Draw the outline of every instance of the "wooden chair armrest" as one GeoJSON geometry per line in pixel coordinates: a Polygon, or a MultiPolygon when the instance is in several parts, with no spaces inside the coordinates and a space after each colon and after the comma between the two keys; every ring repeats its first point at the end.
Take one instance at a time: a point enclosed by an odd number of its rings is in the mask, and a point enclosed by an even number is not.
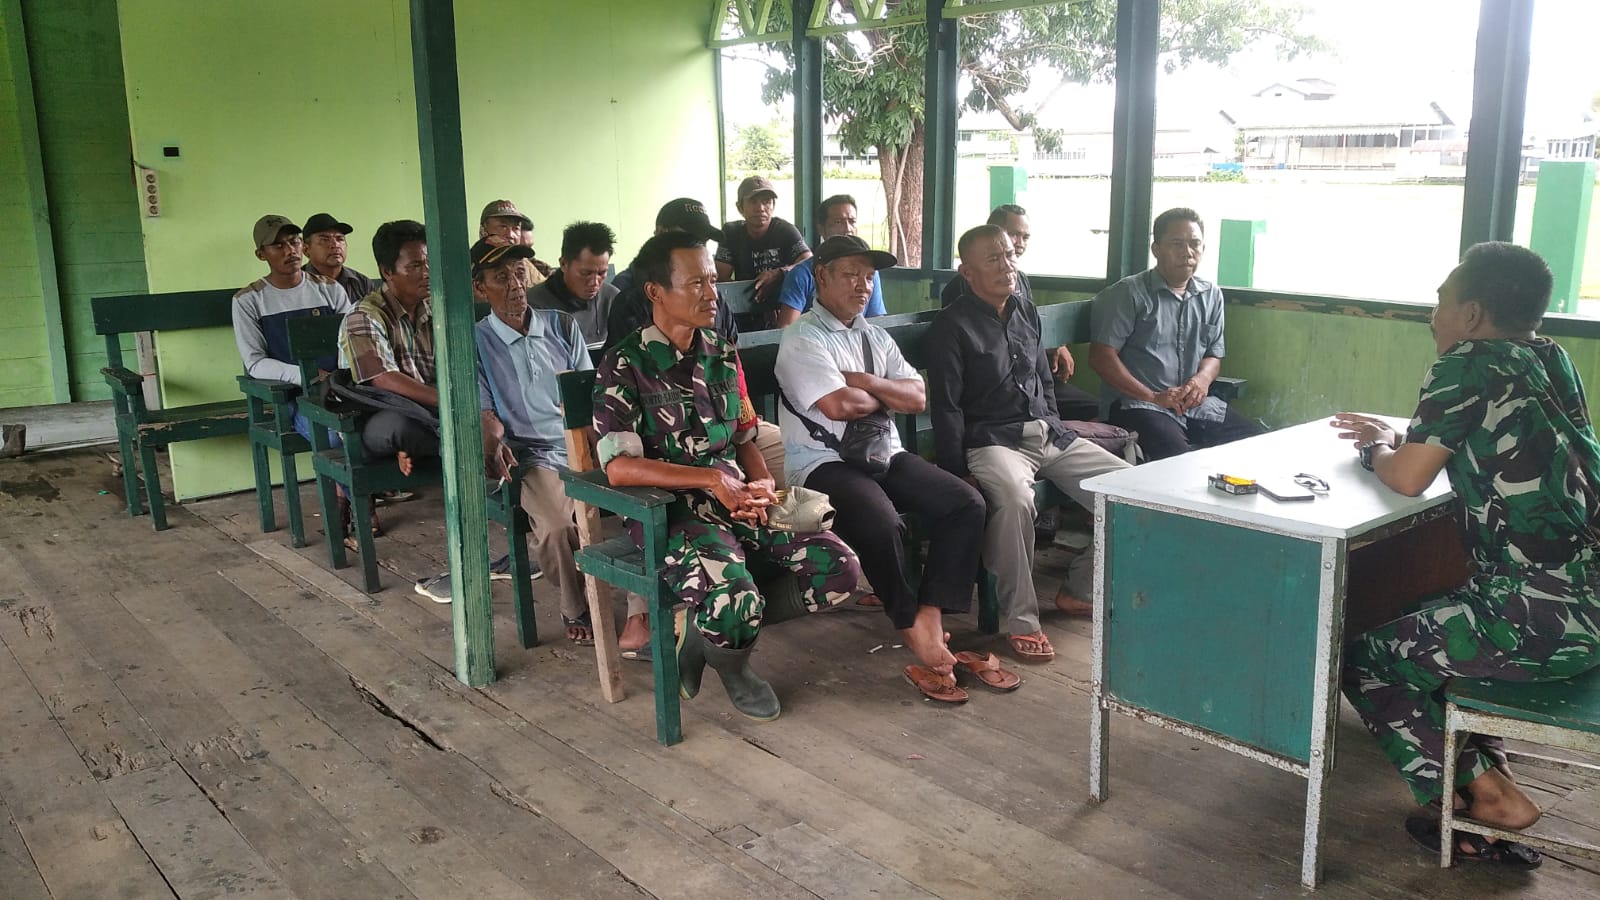
{"type": "Polygon", "coordinates": [[[563,470],[561,476],[566,485],[566,493],[571,499],[626,518],[638,520],[648,518],[649,510],[670,505],[677,497],[671,492],[656,488],[611,486],[602,470],[579,472],[563,470]]]}
{"type": "Polygon", "coordinates": [[[309,395],[302,395],[297,402],[297,410],[313,424],[345,434],[355,433],[359,427],[359,415],[355,413],[341,413],[332,411],[309,395]]]}
{"type": "Polygon", "coordinates": [[[237,380],[242,394],[275,404],[282,404],[293,400],[301,394],[300,386],[281,381],[260,379],[245,375],[238,375],[237,380]]]}
{"type": "Polygon", "coordinates": [[[100,368],[107,384],[116,392],[129,395],[140,394],[143,377],[136,373],[124,367],[108,367],[100,368]]]}
{"type": "Polygon", "coordinates": [[[1212,383],[1209,390],[1209,394],[1229,402],[1244,395],[1247,379],[1218,376],[1212,383]]]}

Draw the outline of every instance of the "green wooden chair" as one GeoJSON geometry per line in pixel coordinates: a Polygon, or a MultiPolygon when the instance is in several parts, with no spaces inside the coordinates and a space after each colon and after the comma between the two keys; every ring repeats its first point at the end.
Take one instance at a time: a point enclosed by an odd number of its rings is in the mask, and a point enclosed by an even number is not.
{"type": "MultiPolygon", "coordinates": [[[[291,406],[301,396],[301,388],[297,385],[239,375],[238,380],[248,408],[250,442],[261,530],[264,534],[277,529],[270,472],[269,451],[277,451],[283,477],[286,516],[293,546],[298,548],[306,546],[300,497],[296,457],[312,450],[311,442],[295,431],[291,406]]],[[[301,328],[301,336],[307,350],[319,347],[323,356],[336,354],[338,332],[343,317],[314,315],[307,317],[312,323],[301,328]]]]}
{"type": "Polygon", "coordinates": [[[100,297],[90,301],[95,333],[105,337],[107,365],[100,370],[111,389],[126,499],[129,515],[143,515],[137,474],[142,470],[152,523],[157,531],[168,527],[156,460],[156,450],[171,444],[246,433],[249,426],[247,403],[240,399],[151,410],[146,405],[143,392],[144,377],[125,367],[122,352],[122,334],[145,332],[157,333],[200,328],[232,328],[232,290],[100,297]]]}
{"type": "MultiPolygon", "coordinates": [[[[371,496],[387,490],[410,490],[444,483],[440,459],[416,459],[411,476],[403,475],[393,457],[370,458],[362,445],[360,414],[328,408],[312,390],[298,399],[299,410],[312,422],[311,461],[316,476],[330,566],[338,570],[348,564],[340,523],[337,484],[349,498],[361,566],[363,591],[371,594],[381,589],[369,505],[371,496]],[[328,432],[338,433],[342,446],[334,448],[328,432]]],[[[488,518],[505,528],[511,564],[513,604],[522,647],[535,646],[537,638],[526,536],[530,526],[520,506],[520,479],[511,479],[501,486],[489,486],[488,518]]],[[[317,382],[317,359],[327,354],[327,324],[318,317],[304,317],[288,322],[289,349],[307,384],[317,382]]]]}
{"type": "MultiPolygon", "coordinates": [[[[1453,679],[1445,684],[1446,727],[1442,784],[1454,785],[1459,744],[1462,734],[1475,731],[1590,754],[1600,754],[1600,667],[1572,680],[1545,683],[1522,683],[1453,679]]],[[[1456,814],[1448,796],[1442,805],[1440,866],[1449,868],[1455,848],[1454,832],[1469,832],[1546,849],[1571,852],[1600,861],[1600,845],[1574,837],[1558,836],[1535,829],[1519,832],[1502,830],[1456,814]]],[[[1600,767],[1592,763],[1559,759],[1508,750],[1508,759],[1530,760],[1590,776],[1600,775],[1600,767]]]]}

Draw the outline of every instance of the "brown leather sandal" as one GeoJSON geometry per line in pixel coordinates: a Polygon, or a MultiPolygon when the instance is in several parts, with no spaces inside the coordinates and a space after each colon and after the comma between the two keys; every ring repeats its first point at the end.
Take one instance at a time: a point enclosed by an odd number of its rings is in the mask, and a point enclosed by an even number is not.
{"type": "Polygon", "coordinates": [[[969,694],[963,689],[956,685],[954,675],[940,675],[926,667],[918,665],[907,665],[904,671],[904,678],[914,686],[927,698],[934,701],[956,705],[964,703],[969,699],[969,694]]]}
{"type": "Polygon", "coordinates": [[[1009,635],[1008,640],[1019,661],[1029,663],[1044,663],[1052,661],[1056,654],[1047,636],[1042,631],[1024,635],[1009,635]]]}
{"type": "Polygon", "coordinates": [[[979,679],[984,686],[1001,693],[1015,691],[1022,682],[1021,676],[1003,668],[997,656],[993,653],[983,654],[972,651],[959,651],[955,655],[958,666],[979,679]]]}

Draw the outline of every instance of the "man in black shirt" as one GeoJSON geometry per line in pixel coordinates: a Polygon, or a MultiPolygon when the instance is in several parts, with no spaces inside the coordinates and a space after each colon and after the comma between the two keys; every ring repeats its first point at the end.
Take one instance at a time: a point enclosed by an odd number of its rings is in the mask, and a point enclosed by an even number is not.
{"type": "Polygon", "coordinates": [[[764,319],[770,319],[785,275],[794,264],[811,257],[811,251],[802,235],[793,224],[774,215],[776,192],[771,182],[762,176],[751,176],[742,181],[738,189],[736,208],[744,219],[727,222],[723,227],[715,259],[719,281],[754,280],[758,310],[764,319]]]}
{"type": "MultiPolygon", "coordinates": [[[[982,556],[987,569],[994,574],[1011,647],[1022,662],[1046,662],[1054,657],[1053,647],[1040,628],[1037,597],[1033,583],[1034,481],[1044,477],[1087,508],[1093,497],[1078,486],[1086,478],[1126,467],[1128,463],[1071,431],[1058,416],[1049,387],[1052,378],[1036,306],[1016,293],[1015,257],[1009,236],[997,225],[981,225],[960,238],[960,271],[970,287],[935,319],[924,342],[937,461],[941,467],[978,485],[990,508],[982,556]]],[[[1056,607],[1072,614],[1088,614],[1093,568],[1092,554],[1080,554],[1069,566],[1067,580],[1055,598],[1056,607]]]]}
{"type": "Polygon", "coordinates": [[[302,270],[334,279],[344,289],[352,304],[359,303],[377,287],[368,277],[345,264],[347,256],[347,237],[353,230],[351,226],[340,221],[328,213],[318,213],[309,218],[302,229],[307,260],[302,270]]]}
{"type": "MultiPolygon", "coordinates": [[[[631,263],[628,268],[617,274],[611,282],[620,292],[612,301],[608,317],[604,350],[608,349],[624,337],[652,322],[652,307],[642,288],[642,284],[636,284],[635,264],[631,263]]],[[[675,231],[687,232],[705,241],[717,241],[722,231],[711,223],[703,205],[691,198],[679,198],[665,204],[657,214],[654,235],[675,231]]],[[[732,309],[726,303],[719,303],[713,327],[716,332],[730,343],[737,344],[739,332],[732,309]]]]}

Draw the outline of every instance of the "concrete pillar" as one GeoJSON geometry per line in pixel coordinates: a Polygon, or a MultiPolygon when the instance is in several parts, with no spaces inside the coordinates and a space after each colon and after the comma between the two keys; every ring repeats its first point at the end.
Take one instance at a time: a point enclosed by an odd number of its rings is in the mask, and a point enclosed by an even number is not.
{"type": "Polygon", "coordinates": [[[1218,283],[1223,286],[1249,288],[1254,287],[1254,272],[1257,238],[1266,231],[1266,220],[1248,220],[1222,219],[1220,227],[1218,242],[1218,283]]]}
{"type": "Polygon", "coordinates": [[[1017,165],[996,165],[989,168],[990,180],[990,209],[1006,204],[1016,204],[1019,194],[1027,188],[1027,173],[1024,167],[1017,165]]]}
{"type": "Polygon", "coordinates": [[[1542,161],[1538,176],[1529,247],[1546,259],[1555,277],[1549,312],[1577,313],[1593,193],[1595,189],[1596,163],[1592,160],[1542,161]]]}

